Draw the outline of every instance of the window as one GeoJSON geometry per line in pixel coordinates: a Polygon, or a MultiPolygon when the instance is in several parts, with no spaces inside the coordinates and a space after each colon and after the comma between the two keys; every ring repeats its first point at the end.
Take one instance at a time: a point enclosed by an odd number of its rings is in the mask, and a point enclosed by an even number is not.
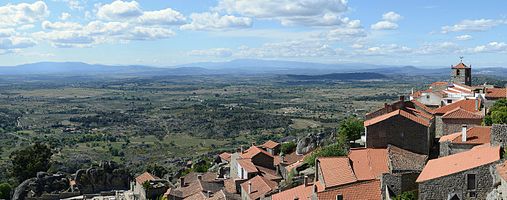
{"type": "Polygon", "coordinates": [[[460,74],[460,70],[456,70],[456,76],[459,76],[460,74]]]}
{"type": "Polygon", "coordinates": [[[343,200],[343,195],[339,194],[336,196],[336,200],[343,200]]]}
{"type": "Polygon", "coordinates": [[[476,188],[476,175],[474,174],[467,174],[467,190],[475,190],[476,188]]]}
{"type": "Polygon", "coordinates": [[[447,101],[448,104],[452,103],[452,101],[453,100],[449,99],[447,101]]]}

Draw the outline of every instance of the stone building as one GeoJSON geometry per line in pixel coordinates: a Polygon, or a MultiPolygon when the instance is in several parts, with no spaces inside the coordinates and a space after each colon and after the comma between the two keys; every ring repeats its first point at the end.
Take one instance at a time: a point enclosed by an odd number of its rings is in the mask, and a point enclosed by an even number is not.
{"type": "Polygon", "coordinates": [[[445,106],[439,108],[432,111],[434,115],[435,119],[435,136],[439,138],[445,135],[451,134],[457,132],[461,130],[461,125],[465,124],[470,127],[476,126],[480,125],[480,121],[484,115],[484,110],[482,104],[484,102],[479,99],[475,98],[476,99],[464,99],[445,106]]]}
{"type": "Polygon", "coordinates": [[[439,139],[440,147],[440,157],[454,154],[470,150],[475,146],[481,145],[483,144],[490,143],[491,131],[491,127],[487,126],[477,126],[470,128],[467,127],[467,125],[463,125],[461,131],[454,133],[449,135],[443,136],[439,139]]]}
{"type": "Polygon", "coordinates": [[[451,66],[451,81],[454,83],[465,84],[463,85],[471,86],[472,77],[472,73],[471,66],[468,66],[463,63],[463,62],[461,62],[454,66],[451,66]]]}
{"type": "Polygon", "coordinates": [[[274,156],[279,154],[280,150],[280,144],[271,140],[267,140],[263,145],[260,145],[269,153],[274,156]]]}
{"type": "Polygon", "coordinates": [[[148,172],[145,172],[135,178],[135,185],[133,189],[135,194],[139,194],[139,196],[141,200],[148,199],[154,199],[162,195],[166,192],[169,187],[169,184],[167,180],[161,179],[156,176],[155,176],[148,172]]]}
{"type": "Polygon", "coordinates": [[[419,199],[423,200],[440,199],[450,199],[454,200],[469,199],[486,199],[486,197],[495,187],[494,183],[496,178],[494,170],[495,165],[499,163],[500,159],[500,147],[486,144],[485,145],[477,146],[468,151],[430,160],[426,165],[416,181],[419,189],[419,199]]]}

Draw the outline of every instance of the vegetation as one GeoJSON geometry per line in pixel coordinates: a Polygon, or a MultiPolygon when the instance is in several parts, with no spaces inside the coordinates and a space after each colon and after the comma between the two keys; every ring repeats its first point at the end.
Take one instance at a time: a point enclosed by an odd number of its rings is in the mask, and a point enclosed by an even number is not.
{"type": "Polygon", "coordinates": [[[485,116],[484,120],[484,124],[489,126],[493,124],[507,124],[507,101],[506,99],[502,99],[497,101],[496,101],[494,105],[490,108],[489,114],[485,116]]]}
{"type": "Polygon", "coordinates": [[[146,169],[146,171],[158,177],[164,177],[169,171],[164,167],[155,163],[156,164],[149,164],[146,169]]]}
{"type": "Polygon", "coordinates": [[[408,192],[404,192],[394,197],[393,200],[417,200],[418,198],[418,196],[417,191],[406,191],[408,192]]]}
{"type": "Polygon", "coordinates": [[[24,149],[15,151],[11,153],[10,157],[12,164],[12,172],[19,182],[21,182],[29,178],[36,176],[37,172],[43,171],[44,172],[48,170],[50,166],[50,162],[52,154],[51,149],[46,145],[40,143],[36,143],[33,145],[29,146],[24,149]]]}
{"type": "Polygon", "coordinates": [[[340,125],[338,130],[338,134],[346,137],[347,141],[354,141],[360,139],[364,129],[363,125],[363,121],[357,118],[353,117],[346,118],[340,125]]]}
{"type": "Polygon", "coordinates": [[[315,162],[316,158],[323,157],[328,157],[343,156],[347,155],[347,151],[344,149],[344,145],[339,143],[335,143],[333,144],[314,150],[310,156],[305,157],[304,162],[304,163],[309,165],[310,166],[315,166],[315,162]]]}
{"type": "Polygon", "coordinates": [[[297,146],[294,142],[291,141],[291,142],[282,143],[280,149],[280,151],[284,154],[289,154],[295,151],[297,146]]]}
{"type": "Polygon", "coordinates": [[[0,186],[0,199],[4,199],[8,200],[10,199],[10,195],[12,188],[10,184],[6,183],[1,183],[0,186]]]}

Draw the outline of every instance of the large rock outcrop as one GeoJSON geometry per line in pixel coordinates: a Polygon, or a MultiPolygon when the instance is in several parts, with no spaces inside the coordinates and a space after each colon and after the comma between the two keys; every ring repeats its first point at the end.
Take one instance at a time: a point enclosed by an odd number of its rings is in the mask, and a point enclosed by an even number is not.
{"type": "Polygon", "coordinates": [[[124,190],[129,189],[129,181],[131,178],[130,173],[125,169],[119,167],[116,163],[112,162],[102,162],[99,166],[86,169],[82,169],[77,171],[75,175],[75,179],[76,185],[80,192],[84,194],[97,193],[101,191],[120,190],[124,190]]]}
{"type": "Polygon", "coordinates": [[[322,145],[325,139],[325,134],[323,133],[311,133],[306,136],[300,139],[297,144],[296,150],[296,154],[301,155],[303,155],[307,153],[312,151],[317,148],[317,147],[322,145]]]}
{"type": "Polygon", "coordinates": [[[56,194],[66,192],[70,189],[69,180],[65,174],[51,174],[43,172],[39,172],[35,178],[28,179],[23,182],[16,188],[12,200],[23,200],[27,198],[35,198],[40,197],[44,194],[56,194]]]}

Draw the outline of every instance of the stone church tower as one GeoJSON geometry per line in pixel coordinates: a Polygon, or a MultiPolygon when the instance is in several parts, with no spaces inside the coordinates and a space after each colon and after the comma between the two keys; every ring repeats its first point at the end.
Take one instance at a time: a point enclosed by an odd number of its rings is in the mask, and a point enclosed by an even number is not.
{"type": "Polygon", "coordinates": [[[451,71],[451,81],[452,83],[463,84],[469,86],[470,86],[472,85],[471,81],[471,65],[469,66],[465,65],[461,60],[457,65],[453,66],[451,66],[452,70],[451,71]]]}

